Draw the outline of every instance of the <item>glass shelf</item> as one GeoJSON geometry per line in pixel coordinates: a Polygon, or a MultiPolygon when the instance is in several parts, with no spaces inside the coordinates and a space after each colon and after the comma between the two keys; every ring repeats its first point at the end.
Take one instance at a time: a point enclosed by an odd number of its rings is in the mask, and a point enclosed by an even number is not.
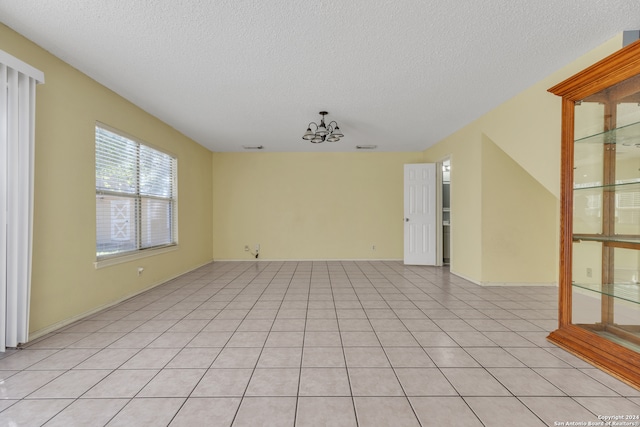
{"type": "Polygon", "coordinates": [[[573,287],[587,290],[596,293],[609,296],[637,304],[640,304],[640,284],[635,283],[605,284],[594,284],[576,283],[572,283],[573,287]]]}
{"type": "MultiPolygon", "coordinates": [[[[614,184],[608,185],[603,185],[600,183],[580,184],[574,185],[574,191],[585,190],[603,189],[606,191],[613,191],[619,189],[626,191],[640,191],[640,179],[635,181],[621,181],[614,184]]],[[[638,148],[639,152],[640,155],[640,148],[638,148]]]]}
{"type": "Polygon", "coordinates": [[[589,235],[573,234],[573,241],[576,242],[583,241],[598,242],[625,243],[640,244],[640,236],[630,237],[632,236],[613,236],[593,235],[589,235]]]}
{"type": "Polygon", "coordinates": [[[599,144],[610,143],[627,147],[640,149],[640,122],[636,122],[631,124],[607,131],[599,133],[582,138],[577,139],[573,142],[577,144],[599,144]]]}

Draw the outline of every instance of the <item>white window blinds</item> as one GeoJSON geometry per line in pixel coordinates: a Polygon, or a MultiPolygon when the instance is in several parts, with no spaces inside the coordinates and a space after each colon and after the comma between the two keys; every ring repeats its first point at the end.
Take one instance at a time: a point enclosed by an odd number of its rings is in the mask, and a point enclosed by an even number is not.
{"type": "Polygon", "coordinates": [[[100,124],[96,126],[96,255],[98,260],[152,248],[168,246],[176,244],[176,225],[177,197],[176,192],[177,162],[175,158],[100,124]]]}

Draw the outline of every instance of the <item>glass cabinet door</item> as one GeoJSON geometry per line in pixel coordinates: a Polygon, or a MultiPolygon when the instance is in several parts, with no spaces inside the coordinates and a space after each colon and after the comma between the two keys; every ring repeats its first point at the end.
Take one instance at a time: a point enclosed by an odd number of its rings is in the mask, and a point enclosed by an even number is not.
{"type": "Polygon", "coordinates": [[[575,103],[574,115],[573,204],[573,221],[571,315],[571,323],[636,351],[640,348],[640,79],[637,75],[575,103]]]}

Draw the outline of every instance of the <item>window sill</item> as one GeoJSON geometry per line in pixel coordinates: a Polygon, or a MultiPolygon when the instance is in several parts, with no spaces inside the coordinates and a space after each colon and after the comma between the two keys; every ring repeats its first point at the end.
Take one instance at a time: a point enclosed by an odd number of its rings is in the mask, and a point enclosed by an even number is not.
{"type": "Polygon", "coordinates": [[[101,260],[94,262],[95,269],[99,269],[128,262],[161,254],[175,251],[179,248],[176,244],[171,246],[154,249],[150,249],[133,253],[128,255],[118,256],[101,260]]]}

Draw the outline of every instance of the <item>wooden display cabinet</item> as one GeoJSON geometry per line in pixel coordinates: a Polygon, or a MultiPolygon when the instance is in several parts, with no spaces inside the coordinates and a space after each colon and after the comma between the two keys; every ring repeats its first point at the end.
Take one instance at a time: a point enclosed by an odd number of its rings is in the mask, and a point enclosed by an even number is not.
{"type": "Polygon", "coordinates": [[[620,50],[550,89],[551,93],[562,97],[562,147],[559,328],[547,337],[550,341],[639,389],[640,386],[640,40],[620,50]]]}

